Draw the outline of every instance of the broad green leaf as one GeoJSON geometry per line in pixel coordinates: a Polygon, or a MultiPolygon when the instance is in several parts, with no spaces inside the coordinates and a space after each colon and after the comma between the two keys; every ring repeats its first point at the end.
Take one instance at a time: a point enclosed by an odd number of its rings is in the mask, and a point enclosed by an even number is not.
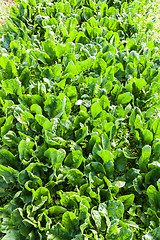
{"type": "Polygon", "coordinates": [[[101,4],[100,12],[102,17],[104,17],[108,15],[108,6],[104,1],[102,5],[101,4]]]}
{"type": "Polygon", "coordinates": [[[67,232],[71,233],[78,232],[77,230],[78,226],[79,223],[77,217],[76,219],[76,215],[72,212],[68,212],[68,211],[64,213],[62,217],[62,223],[64,226],[67,232]]]}
{"type": "Polygon", "coordinates": [[[29,140],[31,139],[27,138],[26,140],[21,140],[19,143],[18,148],[20,160],[22,160],[29,161],[34,150],[33,151],[34,144],[35,143],[29,140]]]}
{"type": "Polygon", "coordinates": [[[112,220],[108,228],[108,232],[107,237],[114,235],[116,235],[118,232],[118,227],[117,226],[119,222],[116,218],[115,220],[112,220]]]}
{"type": "Polygon", "coordinates": [[[24,87],[28,87],[29,86],[29,82],[31,73],[29,69],[27,68],[25,68],[22,72],[19,79],[21,83],[22,83],[24,87]]]}
{"type": "Polygon", "coordinates": [[[45,130],[45,139],[46,143],[54,147],[64,147],[66,145],[66,141],[62,138],[60,137],[56,137],[55,133],[54,133],[51,131],[45,130]]]}
{"type": "Polygon", "coordinates": [[[7,111],[11,106],[11,108],[14,106],[14,102],[11,100],[5,100],[5,103],[3,105],[3,110],[6,114],[7,112],[7,111]],[[7,110],[7,108],[8,108],[8,109],[7,110]]]}
{"type": "Polygon", "coordinates": [[[42,180],[37,176],[27,170],[22,170],[19,174],[18,178],[18,182],[22,185],[25,185],[26,182],[30,180],[39,184],[39,186],[42,186],[42,180]]]}
{"type": "Polygon", "coordinates": [[[43,42],[43,47],[45,51],[49,56],[51,59],[54,59],[56,54],[55,49],[56,47],[53,41],[51,40],[45,40],[47,41],[43,42]]]}
{"type": "Polygon", "coordinates": [[[83,127],[79,129],[80,130],[75,131],[75,135],[77,140],[76,143],[78,144],[82,142],[83,142],[83,141],[88,134],[88,127],[83,127]]]}
{"type": "Polygon", "coordinates": [[[8,146],[11,147],[16,147],[19,141],[19,139],[17,137],[16,133],[12,131],[8,131],[2,138],[3,143],[8,146]]]}
{"type": "Polygon", "coordinates": [[[144,189],[142,176],[140,175],[136,177],[133,181],[133,185],[136,191],[140,194],[142,194],[143,189],[144,189]]]}
{"type": "Polygon", "coordinates": [[[145,185],[147,186],[152,185],[156,186],[157,184],[158,178],[159,180],[160,169],[159,169],[157,165],[157,167],[155,166],[156,167],[146,173],[145,178],[145,185]]]}
{"type": "MultiPolygon", "coordinates": [[[[8,195],[9,191],[7,191],[9,188],[9,184],[8,186],[7,182],[3,176],[0,176],[0,197],[6,197],[4,196],[8,195]]],[[[11,184],[10,185],[11,187],[11,184]]]]}
{"type": "Polygon", "coordinates": [[[158,211],[159,211],[160,207],[160,192],[156,190],[156,188],[152,185],[150,185],[147,189],[147,193],[149,200],[149,202],[153,210],[158,211]]]}
{"type": "Polygon", "coordinates": [[[104,164],[108,162],[108,161],[112,161],[114,157],[112,153],[110,151],[106,150],[100,150],[102,151],[98,151],[97,153],[103,160],[104,164]]]}
{"type": "Polygon", "coordinates": [[[57,150],[54,148],[50,148],[46,150],[44,154],[44,156],[50,159],[51,161],[51,163],[53,167],[54,168],[58,169],[61,166],[64,159],[66,155],[66,153],[64,149],[61,149],[57,150]]]}
{"type": "Polygon", "coordinates": [[[141,118],[137,113],[136,117],[134,125],[135,123],[135,129],[139,129],[142,130],[143,128],[143,126],[141,118]]]}
{"type": "Polygon", "coordinates": [[[75,168],[79,168],[83,161],[84,163],[85,159],[83,156],[82,152],[79,150],[75,150],[77,151],[72,151],[72,152],[68,154],[64,161],[64,164],[68,166],[68,167],[75,168]]]}
{"type": "Polygon", "coordinates": [[[124,171],[126,168],[127,161],[126,160],[126,156],[125,156],[123,151],[119,149],[116,150],[114,156],[115,154],[114,164],[115,170],[119,172],[124,171]]]}
{"type": "Polygon", "coordinates": [[[4,135],[11,129],[13,120],[13,116],[9,116],[6,120],[5,124],[1,127],[1,135],[3,136],[4,135]]]}
{"type": "Polygon", "coordinates": [[[118,238],[116,239],[121,240],[121,239],[124,240],[131,240],[133,236],[133,235],[132,231],[128,228],[126,227],[122,227],[120,230],[119,235],[118,233],[118,238]]]}
{"type": "Polygon", "coordinates": [[[22,93],[21,88],[21,84],[19,80],[17,79],[6,79],[8,80],[3,80],[2,83],[3,88],[6,92],[8,94],[16,94],[21,95],[22,93]]]}
{"type": "Polygon", "coordinates": [[[85,179],[83,177],[83,173],[77,169],[73,169],[69,170],[69,171],[67,175],[68,180],[69,184],[70,184],[74,186],[78,185],[78,186],[83,184],[84,182],[85,184],[85,179]]]}
{"type": "Polygon", "coordinates": [[[151,144],[151,143],[153,139],[153,135],[151,131],[147,129],[145,129],[143,130],[143,134],[144,142],[147,144],[151,144]]]}
{"type": "Polygon", "coordinates": [[[153,129],[154,135],[154,139],[159,138],[160,138],[160,119],[156,119],[153,123],[152,127],[153,129]]]}
{"type": "Polygon", "coordinates": [[[7,87],[9,86],[9,90],[11,90],[10,87],[11,84],[13,87],[13,80],[16,84],[20,84],[18,80],[19,79],[15,79],[13,78],[17,77],[17,70],[15,62],[13,60],[9,60],[9,58],[7,63],[6,65],[6,60],[4,64],[4,58],[1,63],[2,64],[2,68],[4,68],[3,76],[9,80],[9,85],[8,85],[6,81],[4,81],[4,87],[8,88],[7,87]]]}
{"type": "Polygon", "coordinates": [[[89,37],[88,39],[84,33],[80,31],[81,32],[76,32],[76,38],[75,42],[78,43],[86,44],[90,42],[89,39],[89,37]]]}
{"type": "Polygon", "coordinates": [[[103,162],[107,175],[108,178],[112,178],[114,169],[114,165],[113,160],[114,156],[113,155],[110,151],[106,150],[100,150],[102,151],[98,151],[97,154],[102,158],[103,162]]]}
{"type": "Polygon", "coordinates": [[[148,164],[148,167],[154,169],[158,169],[159,168],[160,170],[160,163],[157,161],[153,161],[152,163],[148,164]]]}
{"type": "Polygon", "coordinates": [[[58,97],[53,95],[54,94],[48,94],[47,97],[46,102],[45,100],[44,105],[45,105],[44,110],[49,113],[48,114],[50,118],[59,118],[64,114],[69,115],[71,110],[71,103],[68,97],[65,96],[65,94],[61,94],[61,92],[58,97]]]}
{"type": "Polygon", "coordinates": [[[102,112],[102,108],[99,103],[96,103],[96,102],[92,104],[91,109],[91,113],[93,118],[95,119],[98,115],[98,114],[102,112]]]}
{"type": "Polygon", "coordinates": [[[9,230],[6,235],[1,239],[4,240],[8,240],[12,239],[13,240],[17,240],[22,239],[20,240],[25,240],[25,237],[22,236],[19,232],[20,231],[13,230],[9,230]]]}
{"type": "Polygon", "coordinates": [[[31,106],[31,104],[42,104],[43,100],[44,99],[40,96],[36,94],[33,95],[32,93],[32,95],[28,94],[22,94],[24,95],[20,95],[19,99],[22,104],[28,107],[29,106],[31,106]]]}
{"type": "Polygon", "coordinates": [[[12,166],[12,168],[15,164],[14,160],[15,161],[14,155],[9,151],[5,149],[2,150],[0,150],[0,164],[6,166],[7,167],[8,166],[12,166]]]}
{"type": "Polygon", "coordinates": [[[60,77],[62,69],[62,65],[60,64],[58,64],[54,66],[53,71],[53,77],[60,77]]]}
{"type": "Polygon", "coordinates": [[[12,224],[16,223],[17,226],[19,226],[19,233],[23,236],[24,236],[28,235],[31,230],[31,225],[29,224],[25,225],[23,221],[24,217],[23,216],[23,209],[21,208],[17,208],[13,210],[11,214],[11,216],[12,224]]]}
{"type": "Polygon", "coordinates": [[[70,240],[70,235],[62,225],[63,224],[58,223],[57,224],[53,226],[50,230],[48,234],[47,240],[54,240],[52,239],[56,240],[60,240],[63,239],[70,240]]]}
{"type": "Polygon", "coordinates": [[[82,199],[83,198],[79,196],[81,195],[77,192],[70,191],[68,192],[64,192],[61,190],[56,193],[60,196],[61,199],[60,200],[61,205],[65,207],[68,207],[72,209],[76,207],[77,209],[77,202],[80,202],[82,199]]]}
{"type": "Polygon", "coordinates": [[[92,10],[90,8],[86,7],[83,9],[83,14],[84,18],[86,21],[93,16],[92,10]]]}
{"type": "Polygon", "coordinates": [[[151,146],[147,145],[145,145],[142,149],[142,154],[139,160],[139,164],[141,171],[145,171],[146,172],[147,171],[146,167],[149,162],[151,154],[151,146]]]}
{"type": "Polygon", "coordinates": [[[107,65],[105,61],[103,59],[99,58],[98,58],[93,65],[93,67],[92,67],[95,72],[100,75],[100,74],[104,74],[106,71],[107,65]]]}
{"type": "Polygon", "coordinates": [[[44,52],[34,49],[35,50],[31,50],[30,53],[35,59],[40,61],[44,64],[49,64],[47,63],[51,60],[50,59],[49,55],[44,52]]]}
{"type": "Polygon", "coordinates": [[[133,194],[128,194],[130,195],[125,195],[118,197],[118,201],[119,200],[123,203],[125,208],[129,208],[128,207],[132,206],[132,205],[134,202],[135,195],[133,194]]]}
{"type": "Polygon", "coordinates": [[[9,166],[8,167],[1,165],[0,166],[0,176],[1,176],[5,179],[7,183],[14,183],[15,185],[16,181],[16,180],[18,176],[18,171],[14,169],[9,166]]]}
{"type": "Polygon", "coordinates": [[[32,201],[34,204],[35,205],[39,204],[42,200],[43,202],[43,199],[46,199],[45,202],[50,203],[51,199],[51,197],[50,193],[48,189],[44,187],[39,187],[35,192],[33,196],[33,200],[32,201]]]}
{"type": "Polygon", "coordinates": [[[127,92],[122,94],[121,94],[118,96],[117,103],[120,104],[124,105],[127,104],[133,99],[133,95],[131,93],[127,92]]]}
{"type": "Polygon", "coordinates": [[[110,141],[106,133],[104,132],[101,136],[102,145],[105,150],[109,150],[110,152],[111,148],[110,141]]]}
{"type": "Polygon", "coordinates": [[[103,178],[106,174],[105,168],[104,167],[101,163],[97,162],[93,162],[89,163],[89,164],[85,166],[84,175],[88,177],[90,173],[94,176],[94,175],[100,177],[98,178],[103,178]]]}
{"type": "Polygon", "coordinates": [[[71,86],[67,85],[65,88],[65,92],[66,94],[69,98],[72,104],[73,104],[77,101],[78,93],[77,95],[77,90],[75,86],[71,86]]]}
{"type": "Polygon", "coordinates": [[[67,78],[71,78],[78,74],[78,72],[76,66],[73,61],[70,61],[67,66],[64,73],[65,73],[64,77],[67,78]]]}
{"type": "Polygon", "coordinates": [[[33,112],[37,114],[42,115],[42,108],[37,104],[32,104],[30,108],[31,112],[33,112]]]}
{"type": "Polygon", "coordinates": [[[0,63],[1,67],[5,69],[7,65],[8,61],[8,60],[7,56],[1,56],[0,59],[0,63]]]}
{"type": "Polygon", "coordinates": [[[106,202],[107,206],[108,213],[108,217],[112,219],[121,219],[123,217],[124,211],[124,206],[122,202],[118,200],[116,201],[113,200],[111,201],[106,202]]]}
{"type": "Polygon", "coordinates": [[[76,66],[78,73],[78,74],[82,72],[86,71],[92,67],[95,61],[95,58],[94,57],[90,57],[85,60],[80,62],[76,62],[76,66]]]}
{"type": "Polygon", "coordinates": [[[110,104],[110,103],[107,97],[108,96],[103,95],[102,96],[99,101],[99,102],[101,106],[104,110],[111,105],[110,104]]]}
{"type": "Polygon", "coordinates": [[[119,80],[121,80],[124,74],[124,69],[122,64],[120,63],[116,64],[115,63],[114,69],[114,73],[115,77],[119,80]]]}
{"type": "Polygon", "coordinates": [[[157,159],[158,159],[158,158],[160,155],[160,141],[158,139],[154,141],[153,146],[154,153],[157,159]]]}
{"type": "Polygon", "coordinates": [[[92,10],[90,8],[86,7],[83,9],[83,12],[84,18],[86,21],[93,16],[92,10]]]}
{"type": "Polygon", "coordinates": [[[92,216],[92,217],[95,222],[96,227],[99,229],[101,228],[101,217],[100,213],[96,210],[92,210],[92,214],[91,212],[92,216]]]}
{"type": "Polygon", "coordinates": [[[126,67],[125,72],[125,77],[128,78],[131,76],[136,77],[137,77],[137,67],[136,63],[130,62],[129,62],[126,67]]]}
{"type": "Polygon", "coordinates": [[[43,116],[44,115],[36,114],[35,117],[36,121],[40,124],[38,125],[41,125],[45,131],[46,130],[52,129],[52,123],[48,120],[49,119],[43,116]]]}
{"type": "Polygon", "coordinates": [[[67,210],[67,209],[61,206],[53,206],[48,209],[48,214],[51,216],[59,216],[59,214],[62,214],[66,212],[67,210]]]}
{"type": "Polygon", "coordinates": [[[136,87],[141,91],[146,85],[147,84],[145,80],[142,78],[138,79],[138,78],[133,79],[135,80],[136,87]]]}

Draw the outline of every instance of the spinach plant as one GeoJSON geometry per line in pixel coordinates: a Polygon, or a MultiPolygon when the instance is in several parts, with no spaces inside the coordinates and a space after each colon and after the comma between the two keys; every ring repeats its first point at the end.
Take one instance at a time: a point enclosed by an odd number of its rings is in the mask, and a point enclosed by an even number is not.
{"type": "Polygon", "coordinates": [[[160,239],[160,228],[159,224],[160,214],[160,126],[159,109],[160,99],[159,42],[150,40],[150,32],[152,28],[152,23],[148,22],[142,27],[138,27],[137,16],[146,2],[139,3],[126,1],[80,0],[17,0],[18,8],[13,6],[7,23],[8,31],[1,37],[0,58],[0,196],[1,205],[0,210],[2,239],[23,240],[58,240],[62,239],[71,240],[93,240],[116,239],[120,240],[139,239],[160,239]]]}

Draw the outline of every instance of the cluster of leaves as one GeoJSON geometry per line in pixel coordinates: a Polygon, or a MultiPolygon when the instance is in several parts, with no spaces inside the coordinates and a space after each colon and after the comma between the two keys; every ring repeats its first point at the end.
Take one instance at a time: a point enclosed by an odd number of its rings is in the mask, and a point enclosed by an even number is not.
{"type": "Polygon", "coordinates": [[[16,240],[57,240],[64,239],[68,240],[141,239],[160,239],[160,121],[158,110],[160,99],[158,93],[160,89],[159,52],[159,43],[155,41],[149,41],[149,32],[152,27],[152,22],[146,23],[144,29],[139,29],[137,22],[138,11],[144,3],[135,2],[131,4],[124,1],[72,0],[23,0],[17,1],[18,7],[11,7],[11,16],[7,23],[8,31],[1,39],[0,56],[0,173],[0,206],[1,230],[4,235],[3,240],[11,239],[16,240]]]}

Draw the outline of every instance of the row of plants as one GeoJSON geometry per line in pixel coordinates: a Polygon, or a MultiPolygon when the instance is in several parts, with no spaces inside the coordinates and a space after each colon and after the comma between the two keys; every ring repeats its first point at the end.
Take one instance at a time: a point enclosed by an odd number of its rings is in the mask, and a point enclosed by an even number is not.
{"type": "Polygon", "coordinates": [[[10,17],[7,21],[6,29],[0,41],[0,191],[0,212],[2,239],[23,240],[102,240],[107,239],[128,240],[133,239],[160,239],[160,115],[159,110],[160,100],[159,41],[151,39],[153,26],[152,20],[148,23],[145,12],[141,12],[145,5],[145,1],[140,2],[95,0],[16,0],[18,7],[13,6],[10,11],[10,17]]]}

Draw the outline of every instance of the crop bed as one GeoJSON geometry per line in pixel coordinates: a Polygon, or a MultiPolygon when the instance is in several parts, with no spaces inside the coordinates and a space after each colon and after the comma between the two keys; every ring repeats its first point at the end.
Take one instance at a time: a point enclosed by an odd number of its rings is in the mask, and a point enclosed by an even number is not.
{"type": "Polygon", "coordinates": [[[153,23],[146,20],[143,15],[144,24],[138,25],[138,19],[146,2],[82,0],[63,0],[59,1],[35,0],[16,1],[18,7],[13,6],[10,11],[10,16],[0,42],[0,193],[0,222],[1,236],[3,240],[103,240],[107,239],[128,240],[134,239],[155,240],[160,238],[160,114],[159,110],[160,102],[160,41],[151,39],[153,23]]]}

